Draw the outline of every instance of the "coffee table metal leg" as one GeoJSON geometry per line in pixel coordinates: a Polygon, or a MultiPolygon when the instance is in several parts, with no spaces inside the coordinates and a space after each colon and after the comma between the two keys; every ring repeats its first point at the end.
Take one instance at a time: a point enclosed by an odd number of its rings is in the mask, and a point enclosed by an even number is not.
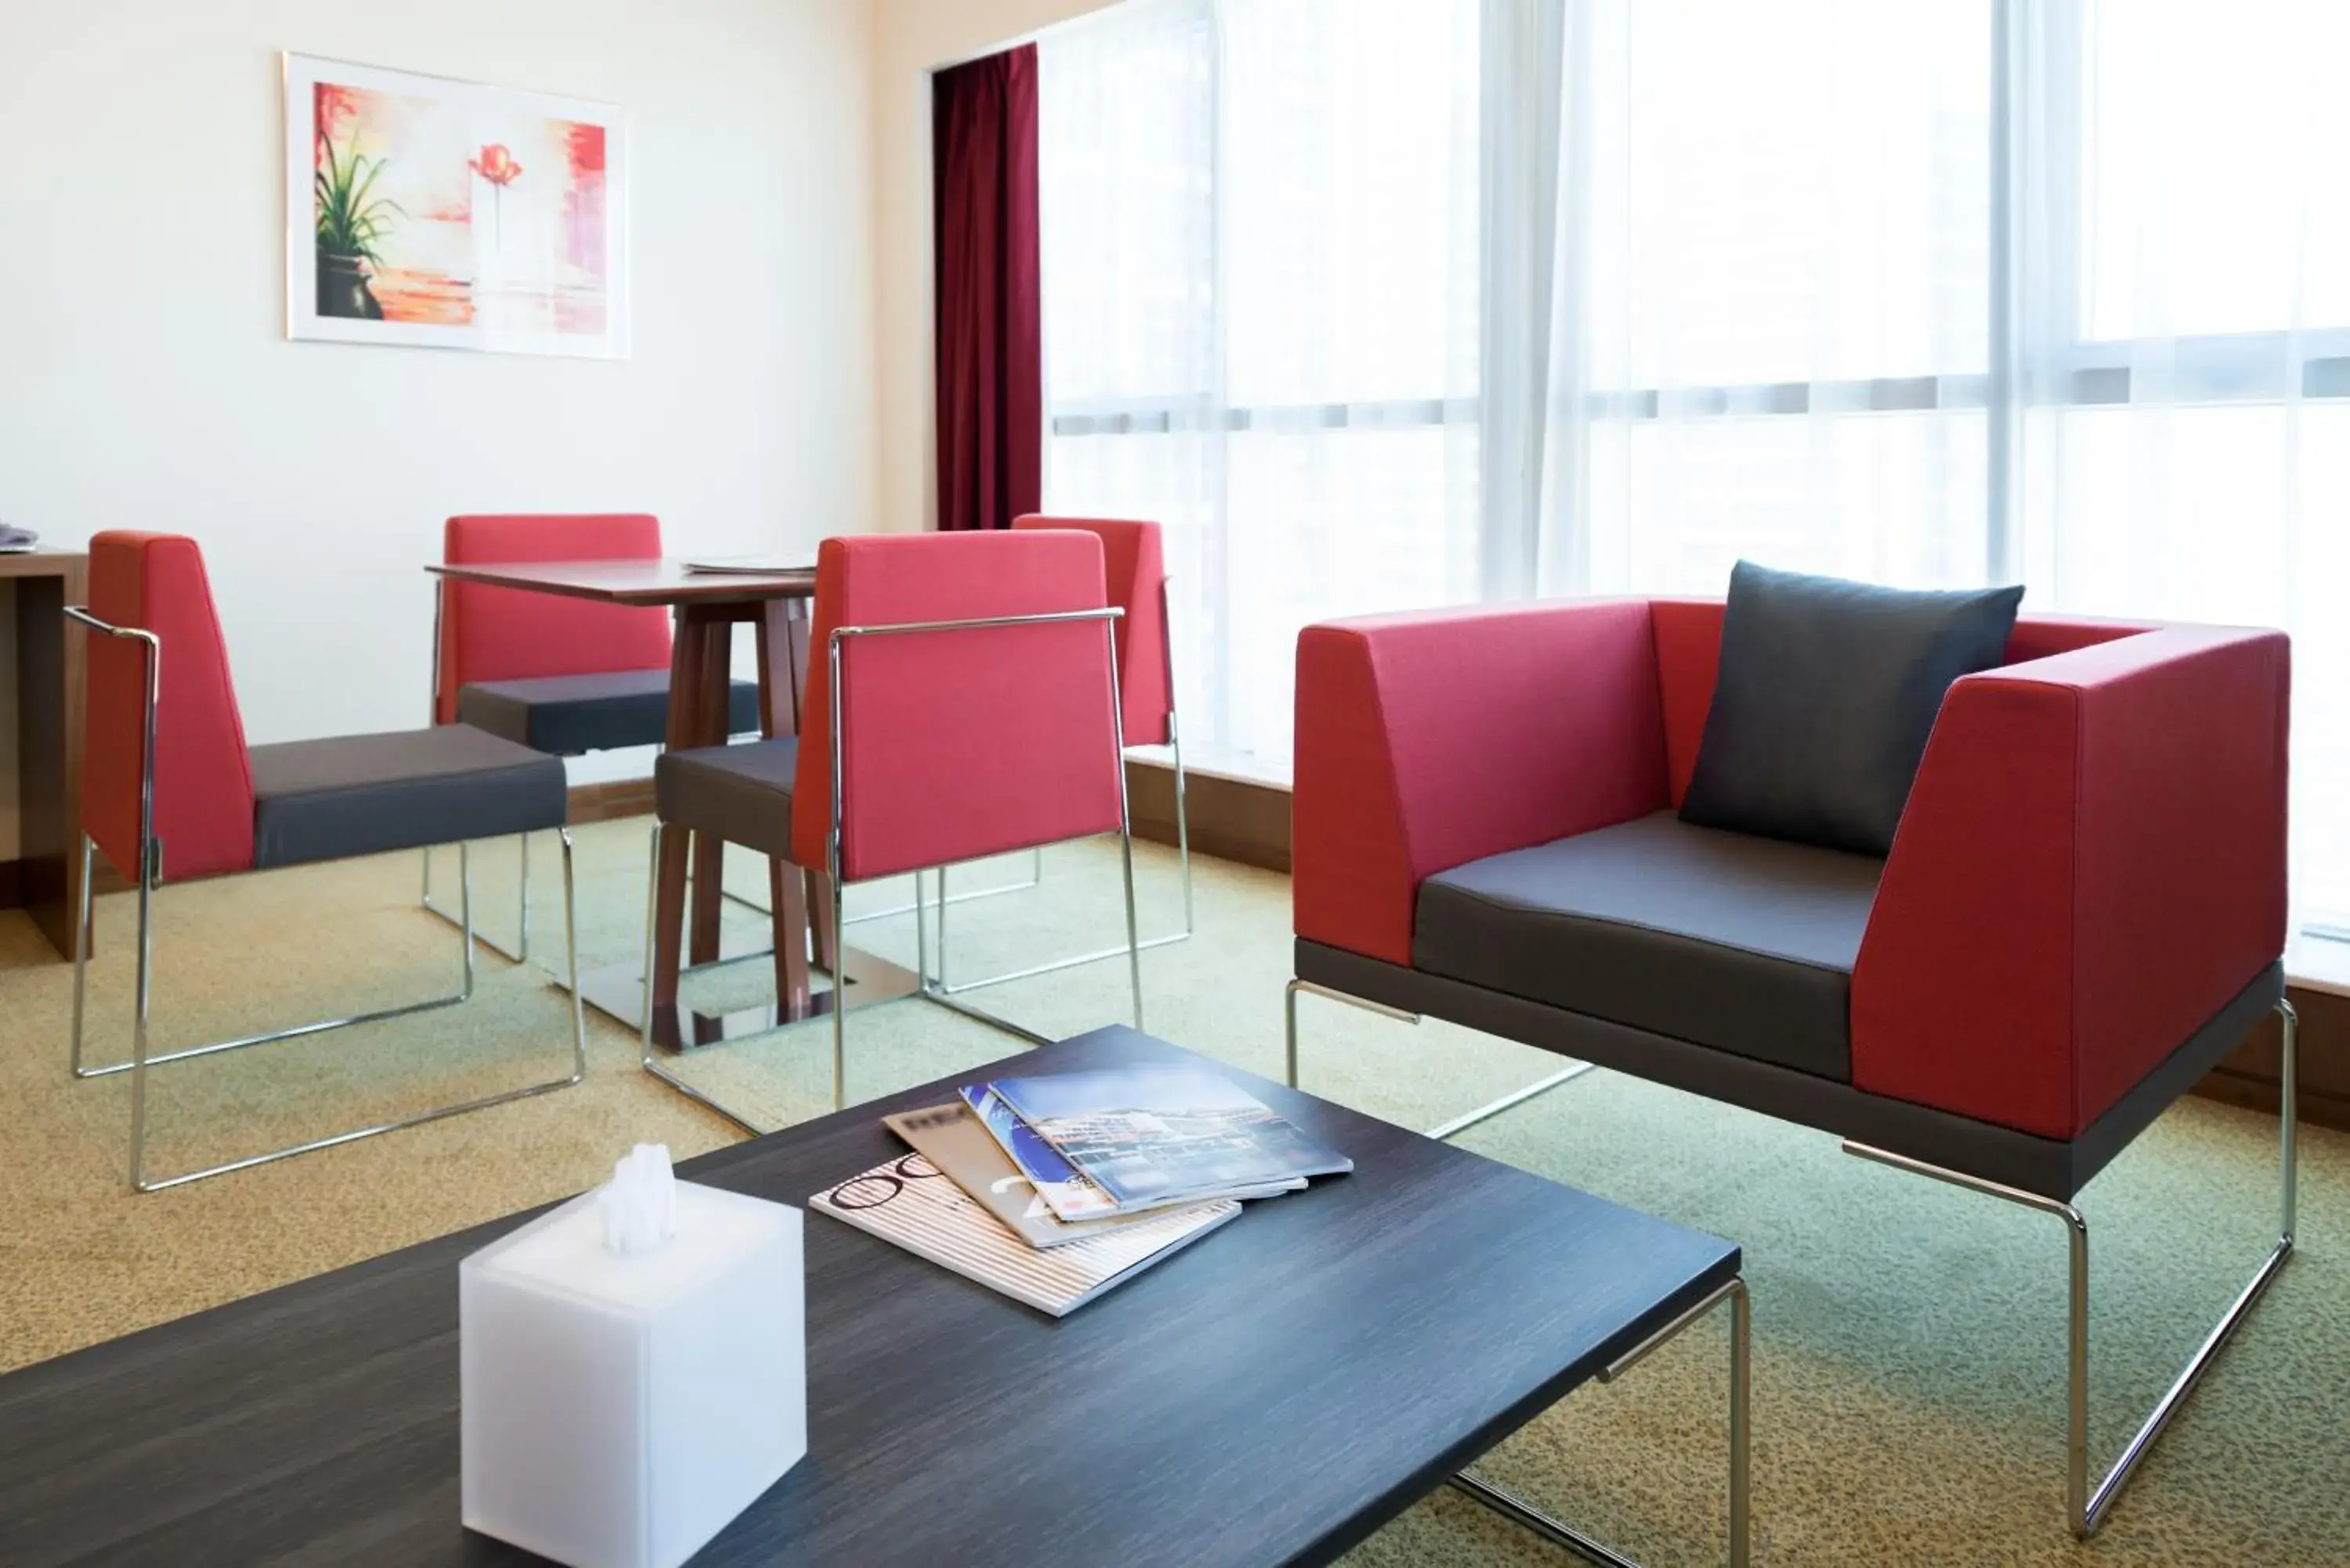
{"type": "MultiPolygon", "coordinates": [[[[1731,1360],[1729,1398],[1729,1562],[1731,1568],[1747,1568],[1751,1552],[1751,1304],[1743,1279],[1733,1279],[1602,1371],[1598,1380],[1610,1383],[1726,1300],[1731,1306],[1731,1360]]],[[[1463,1470],[1450,1479],[1454,1488],[1554,1544],[1608,1568],[1639,1568],[1638,1563],[1537,1508],[1518,1496],[1463,1470]]]]}

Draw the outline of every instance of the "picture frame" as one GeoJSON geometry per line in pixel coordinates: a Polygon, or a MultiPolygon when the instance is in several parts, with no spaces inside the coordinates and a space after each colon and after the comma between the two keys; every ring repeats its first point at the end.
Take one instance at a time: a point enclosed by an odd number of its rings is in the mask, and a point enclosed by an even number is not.
{"type": "Polygon", "coordinates": [[[629,331],[628,137],[624,113],[613,105],[285,51],[282,57],[285,129],[286,335],[292,339],[625,359],[629,331]]]}

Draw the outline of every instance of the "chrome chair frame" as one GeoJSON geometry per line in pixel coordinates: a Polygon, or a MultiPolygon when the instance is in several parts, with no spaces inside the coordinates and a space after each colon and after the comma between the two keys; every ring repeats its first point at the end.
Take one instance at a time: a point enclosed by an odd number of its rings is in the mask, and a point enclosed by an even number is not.
{"type": "MultiPolygon", "coordinates": [[[[1310,981],[1292,978],[1284,992],[1285,1075],[1289,1087],[1300,1087],[1296,1002],[1299,994],[1311,994],[1417,1027],[1423,1020],[1419,1014],[1395,1008],[1310,981]]],[[[1567,1065],[1529,1085],[1424,1130],[1424,1136],[1442,1141],[1450,1139],[1463,1130],[1592,1072],[1595,1064],[1570,1060],[1567,1065]]]]}
{"type": "Polygon", "coordinates": [[[65,614],[91,630],[142,645],[144,740],[140,784],[136,990],[131,1055],[128,1060],[92,1066],[84,1062],[84,1041],[88,958],[94,932],[94,841],[86,831],[81,836],[81,867],[70,1063],[77,1079],[130,1074],[131,1110],[130,1183],[134,1193],[152,1192],[577,1085],[585,1079],[584,1010],[578,995],[573,847],[568,827],[562,828],[567,934],[571,982],[572,1072],[566,1077],[428,1109],[376,1124],[172,1176],[150,1179],[146,1166],[148,1127],[146,1075],[152,1066],[454,1006],[471,999],[475,979],[469,859],[466,846],[460,844],[463,949],[463,985],[457,994],[159,1054],[149,1054],[153,961],[152,902],[161,879],[161,846],[153,832],[155,739],[160,694],[161,639],[151,630],[114,627],[80,607],[68,607],[65,614]]]}
{"type": "MultiPolygon", "coordinates": [[[[470,918],[461,911],[451,911],[435,901],[433,895],[433,853],[435,846],[427,846],[420,852],[421,863],[421,887],[419,908],[452,925],[460,925],[469,932],[469,940],[481,943],[515,964],[529,961],[530,834],[516,835],[519,846],[519,876],[517,936],[515,947],[508,948],[489,934],[471,930],[470,918]]],[[[469,868],[463,860],[465,846],[461,846],[461,878],[469,884],[469,868]]],[[[461,898],[470,903],[470,885],[461,888],[461,898]]]]}
{"type": "Polygon", "coordinates": [[[2168,1425],[2294,1251],[2297,1199],[2296,1133],[2297,1013],[2287,999],[2275,1004],[2281,1025],[2280,1110],[2280,1234],[2273,1246],[2131,1438],[2105,1477],[2092,1487],[2088,1470],[2088,1233],[2085,1219],[2073,1205],[1847,1139],[1840,1147],[1850,1155],[2007,1201],[2064,1220],[2069,1241],[2067,1513],[2072,1534],[2085,1542],[2098,1532],[2121,1492],[2168,1425]]]}
{"type": "MultiPolygon", "coordinates": [[[[473,942],[477,940],[515,963],[527,961],[529,951],[530,834],[518,835],[520,862],[516,945],[510,950],[488,935],[473,931],[469,917],[462,919],[436,903],[433,898],[433,846],[420,851],[421,865],[420,904],[424,910],[466,930],[469,954],[473,942]]],[[[432,582],[434,605],[431,691],[428,701],[428,723],[439,724],[439,695],[442,670],[442,634],[448,583],[437,578],[432,582]]],[[[470,878],[464,846],[461,846],[462,897],[470,909],[470,878]]]]}
{"type": "MultiPolygon", "coordinates": [[[[2065,1223],[2069,1241],[2067,1499],[2067,1524],[2075,1538],[2085,1542],[2095,1535],[2154,1444],[2293,1251],[2297,1210],[2297,1012],[2287,999],[2275,1007],[2281,1023],[2280,1136],[2281,1220],[2279,1239],[2130,1439],[2106,1476],[2092,1487],[2088,1471],[2088,1231],[2085,1219],[2074,1205],[1849,1139],[1839,1140],[1843,1153],[2055,1216],[2065,1223]]],[[[1302,980],[1291,980],[1284,998],[1287,1082],[1295,1088],[1298,1078],[1296,999],[1303,992],[1415,1025],[1421,1016],[1302,980]]],[[[1592,1064],[1576,1063],[1525,1088],[1430,1130],[1428,1136],[1443,1138],[1590,1071],[1592,1064]]]]}
{"type": "MultiPolygon", "coordinates": [[[[517,834],[519,864],[516,943],[510,949],[487,934],[473,931],[472,938],[515,963],[528,962],[530,949],[531,833],[517,834]]],[[[440,723],[438,701],[442,671],[442,630],[445,597],[450,586],[446,579],[435,579],[431,697],[428,701],[428,722],[440,723]]],[[[433,893],[433,846],[427,846],[419,853],[421,862],[420,908],[452,925],[462,924],[460,917],[435,902],[433,893]]],[[[766,914],[765,907],[730,892],[723,895],[737,903],[766,914]]],[[[567,842],[567,857],[571,849],[567,842]]]]}
{"type": "MultiPolygon", "coordinates": [[[[1194,897],[1188,831],[1187,787],[1174,690],[1174,663],[1167,576],[1159,584],[1162,653],[1169,681],[1168,732],[1172,756],[1175,814],[1183,908],[1182,929],[1141,940],[1139,947],[1148,950],[1187,940],[1195,933],[1194,897]]],[[[937,867],[939,890],[937,993],[950,996],[1073,968],[1118,956],[1125,950],[1113,947],[958,983],[948,982],[946,904],[1035,888],[1041,882],[1042,858],[1038,849],[1031,881],[959,895],[947,893],[948,866],[937,867]]],[[[921,877],[917,873],[914,908],[919,926],[923,901],[921,877]]],[[[1121,773],[1125,753],[1121,746],[1121,773]]],[[[887,913],[904,913],[903,908],[887,913]]]]}
{"type": "MultiPolygon", "coordinates": [[[[825,857],[831,891],[829,914],[836,962],[847,969],[845,888],[842,874],[844,824],[844,736],[847,722],[843,705],[842,667],[847,642],[857,638],[918,635],[1092,620],[1104,624],[1108,653],[1111,733],[1116,766],[1130,985],[1135,1028],[1145,1026],[1134,886],[1130,810],[1124,772],[1122,696],[1117,676],[1117,623],[1123,612],[1116,606],[1100,608],[936,621],[835,628],[827,641],[831,804],[825,857]]],[[[930,982],[924,921],[917,919],[917,988],[885,997],[885,1001],[916,996],[1037,1044],[1052,1044],[1054,1039],[995,1013],[956,1000],[930,982]]],[[[641,1066],[647,1073],[757,1137],[770,1130],[661,1065],[657,1059],[651,1007],[646,1009],[639,1037],[641,1066]]],[[[852,1004],[839,974],[826,1011],[831,1019],[833,1106],[845,1108],[845,1026],[852,1004]]],[[[644,973],[653,973],[658,888],[648,897],[644,960],[644,973]]],[[[653,859],[658,866],[660,841],[670,826],[655,821],[653,859]]]]}
{"type": "MultiPolygon", "coordinates": [[[[954,893],[948,901],[964,903],[1031,889],[1040,885],[1042,873],[1042,851],[1040,847],[1030,850],[1031,860],[1027,880],[954,893]]],[[[916,878],[916,901],[905,903],[848,916],[844,923],[851,925],[900,917],[922,911],[919,873],[916,878]]]]}

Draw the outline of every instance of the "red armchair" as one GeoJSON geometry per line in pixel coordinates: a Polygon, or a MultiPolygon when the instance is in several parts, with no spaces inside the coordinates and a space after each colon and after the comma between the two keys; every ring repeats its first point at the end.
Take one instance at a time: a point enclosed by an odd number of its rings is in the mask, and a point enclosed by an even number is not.
{"type": "Polygon", "coordinates": [[[1445,1019],[1841,1135],[1849,1152],[2022,1203],[2064,1219],[2074,1248],[2069,1510],[2076,1534],[2092,1533],[2156,1433],[2293,1247],[2293,1018],[2282,994],[2289,644],[2274,631],[2025,618],[2001,669],[1961,679],[1950,689],[1887,860],[1695,827],[1676,818],[1713,694],[1721,602],[1619,600],[1484,608],[1311,626],[1299,638],[1293,840],[1296,947],[1289,1008],[1289,1071],[1296,1077],[1295,997],[1302,992],[1445,1019]],[[2275,1008],[2286,1023],[2282,1234],[2234,1309],[2093,1495],[2085,1459],[2086,1227],[2071,1201],[2093,1176],[2275,1008]]]}

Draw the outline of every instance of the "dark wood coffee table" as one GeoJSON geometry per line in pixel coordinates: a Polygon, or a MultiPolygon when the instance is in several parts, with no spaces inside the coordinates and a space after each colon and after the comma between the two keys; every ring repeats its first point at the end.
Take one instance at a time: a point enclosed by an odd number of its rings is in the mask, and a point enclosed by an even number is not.
{"type": "MultiPolygon", "coordinates": [[[[809,1455],[696,1558],[697,1564],[964,1565],[1319,1563],[1335,1558],[1582,1383],[1614,1374],[1720,1301],[1732,1304],[1731,1558],[1745,1557],[1747,1316],[1738,1248],[1237,1072],[1252,1091],[1356,1160],[1355,1173],[1250,1209],[1233,1224],[1058,1323],[821,1215],[806,1220],[809,1455]]],[[[460,1527],[456,1265],[462,1257],[526,1218],[515,1216],[0,1376],[0,1563],[10,1564],[487,1564],[537,1560],[460,1527]]],[[[941,1101],[982,1069],[705,1156],[681,1168],[692,1180],[794,1203],[899,1151],[879,1115],[941,1101]]],[[[1181,1056],[1175,1046],[1111,1027],[1003,1063],[1022,1074],[1181,1056]]],[[[1536,1514],[1524,1521],[1604,1561],[1624,1561],[1536,1514]]]]}

